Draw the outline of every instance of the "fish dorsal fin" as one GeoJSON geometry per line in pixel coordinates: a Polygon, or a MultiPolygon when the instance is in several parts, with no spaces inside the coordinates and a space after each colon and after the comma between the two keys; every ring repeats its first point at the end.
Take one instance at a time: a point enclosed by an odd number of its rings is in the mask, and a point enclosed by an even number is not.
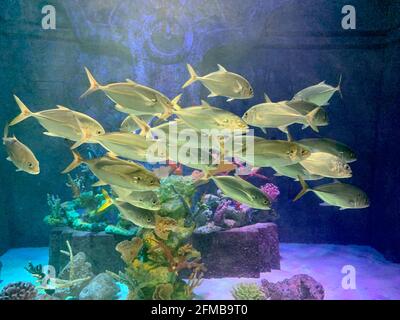
{"type": "Polygon", "coordinates": [[[222,65],[218,64],[217,66],[218,66],[219,71],[224,72],[228,72],[222,65]]]}
{"type": "Polygon", "coordinates": [[[325,85],[326,83],[325,79],[324,81],[321,82],[316,85],[325,85]]]}
{"type": "Polygon", "coordinates": [[[134,81],[130,79],[126,79],[126,82],[130,84],[136,85],[138,84],[134,81]]]}
{"type": "Polygon", "coordinates": [[[268,103],[272,103],[272,101],[266,93],[264,93],[265,102],[268,103]]]}
{"type": "Polygon", "coordinates": [[[70,109],[66,107],[61,105],[57,105],[57,108],[61,110],[70,110],[70,109]]]}

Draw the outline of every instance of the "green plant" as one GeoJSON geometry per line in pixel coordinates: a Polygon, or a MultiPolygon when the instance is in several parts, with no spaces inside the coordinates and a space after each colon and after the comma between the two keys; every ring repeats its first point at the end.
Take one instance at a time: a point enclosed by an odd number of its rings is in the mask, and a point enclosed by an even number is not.
{"type": "Polygon", "coordinates": [[[231,292],[233,297],[237,300],[265,300],[265,296],[261,289],[257,284],[253,283],[240,283],[233,288],[231,292]]]}

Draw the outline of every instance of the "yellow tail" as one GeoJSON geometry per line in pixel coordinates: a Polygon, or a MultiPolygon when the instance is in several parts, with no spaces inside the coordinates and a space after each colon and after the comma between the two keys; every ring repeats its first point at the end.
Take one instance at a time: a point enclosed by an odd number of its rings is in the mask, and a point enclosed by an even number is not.
{"type": "Polygon", "coordinates": [[[9,129],[9,123],[6,123],[5,128],[4,126],[4,130],[3,139],[4,139],[8,137],[9,129]]]}
{"type": "Polygon", "coordinates": [[[62,172],[63,174],[67,173],[71,171],[80,165],[84,161],[83,159],[78,152],[72,150],[72,153],[74,158],[70,165],[65,168],[62,172]]]}
{"type": "Polygon", "coordinates": [[[187,64],[187,68],[190,75],[190,79],[182,86],[182,89],[185,88],[190,85],[194,82],[198,80],[199,77],[198,76],[193,68],[190,64],[187,64]]]}
{"type": "Polygon", "coordinates": [[[321,107],[318,107],[316,108],[306,115],[306,119],[307,123],[315,132],[319,132],[319,131],[318,127],[314,124],[314,119],[317,113],[320,111],[321,107]]]}
{"type": "Polygon", "coordinates": [[[342,100],[343,98],[342,92],[341,89],[342,79],[342,75],[341,73],[339,80],[339,82],[336,88],[339,93],[341,97],[342,100]]]}
{"type": "Polygon", "coordinates": [[[85,70],[90,84],[89,89],[82,94],[80,98],[83,98],[96,91],[100,89],[100,86],[91,73],[88,69],[88,68],[85,67],[85,70]]]}
{"type": "Polygon", "coordinates": [[[302,189],[298,195],[294,198],[294,202],[298,200],[303,196],[309,191],[311,191],[311,190],[307,184],[301,176],[298,176],[298,178],[302,187],[302,189]]]}
{"type": "Polygon", "coordinates": [[[104,211],[113,204],[113,202],[111,198],[108,194],[106,190],[102,189],[102,193],[104,197],[105,201],[96,211],[96,213],[99,213],[104,211]]]}
{"type": "Polygon", "coordinates": [[[9,125],[12,126],[32,116],[33,114],[25,104],[15,95],[14,94],[14,98],[17,104],[20,109],[21,113],[10,122],[9,125]]]}

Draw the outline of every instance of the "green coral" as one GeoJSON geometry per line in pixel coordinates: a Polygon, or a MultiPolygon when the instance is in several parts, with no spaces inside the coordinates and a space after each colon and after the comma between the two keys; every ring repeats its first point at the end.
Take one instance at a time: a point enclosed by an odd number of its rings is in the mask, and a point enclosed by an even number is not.
{"type": "Polygon", "coordinates": [[[237,300],[264,300],[265,296],[261,289],[257,284],[253,283],[240,283],[233,288],[231,292],[233,297],[237,300]]]}

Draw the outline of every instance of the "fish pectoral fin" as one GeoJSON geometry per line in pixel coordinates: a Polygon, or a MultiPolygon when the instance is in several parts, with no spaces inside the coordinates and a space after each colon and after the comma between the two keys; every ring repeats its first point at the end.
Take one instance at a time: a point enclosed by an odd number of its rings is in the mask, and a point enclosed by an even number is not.
{"type": "Polygon", "coordinates": [[[9,157],[7,157],[6,160],[12,162],[11,158],[9,157]]]}
{"type": "Polygon", "coordinates": [[[309,127],[309,125],[307,124],[303,124],[302,129],[303,130],[309,127]]]}
{"type": "Polygon", "coordinates": [[[17,172],[20,172],[24,170],[18,168],[19,169],[14,170],[17,172]]]}
{"type": "Polygon", "coordinates": [[[107,185],[108,184],[104,182],[100,180],[95,183],[91,185],[93,186],[91,187],[98,187],[107,185]]]}
{"type": "Polygon", "coordinates": [[[272,101],[269,96],[265,93],[264,94],[264,98],[266,103],[272,103],[272,101]]]}
{"type": "Polygon", "coordinates": [[[236,99],[234,99],[234,98],[230,98],[225,101],[230,102],[236,99]]]}
{"type": "Polygon", "coordinates": [[[50,132],[43,132],[44,135],[52,137],[56,137],[63,138],[61,136],[54,134],[50,132]]]}
{"type": "Polygon", "coordinates": [[[235,89],[234,90],[235,93],[240,93],[243,89],[243,87],[239,81],[236,81],[236,85],[237,85],[235,89]]]}

